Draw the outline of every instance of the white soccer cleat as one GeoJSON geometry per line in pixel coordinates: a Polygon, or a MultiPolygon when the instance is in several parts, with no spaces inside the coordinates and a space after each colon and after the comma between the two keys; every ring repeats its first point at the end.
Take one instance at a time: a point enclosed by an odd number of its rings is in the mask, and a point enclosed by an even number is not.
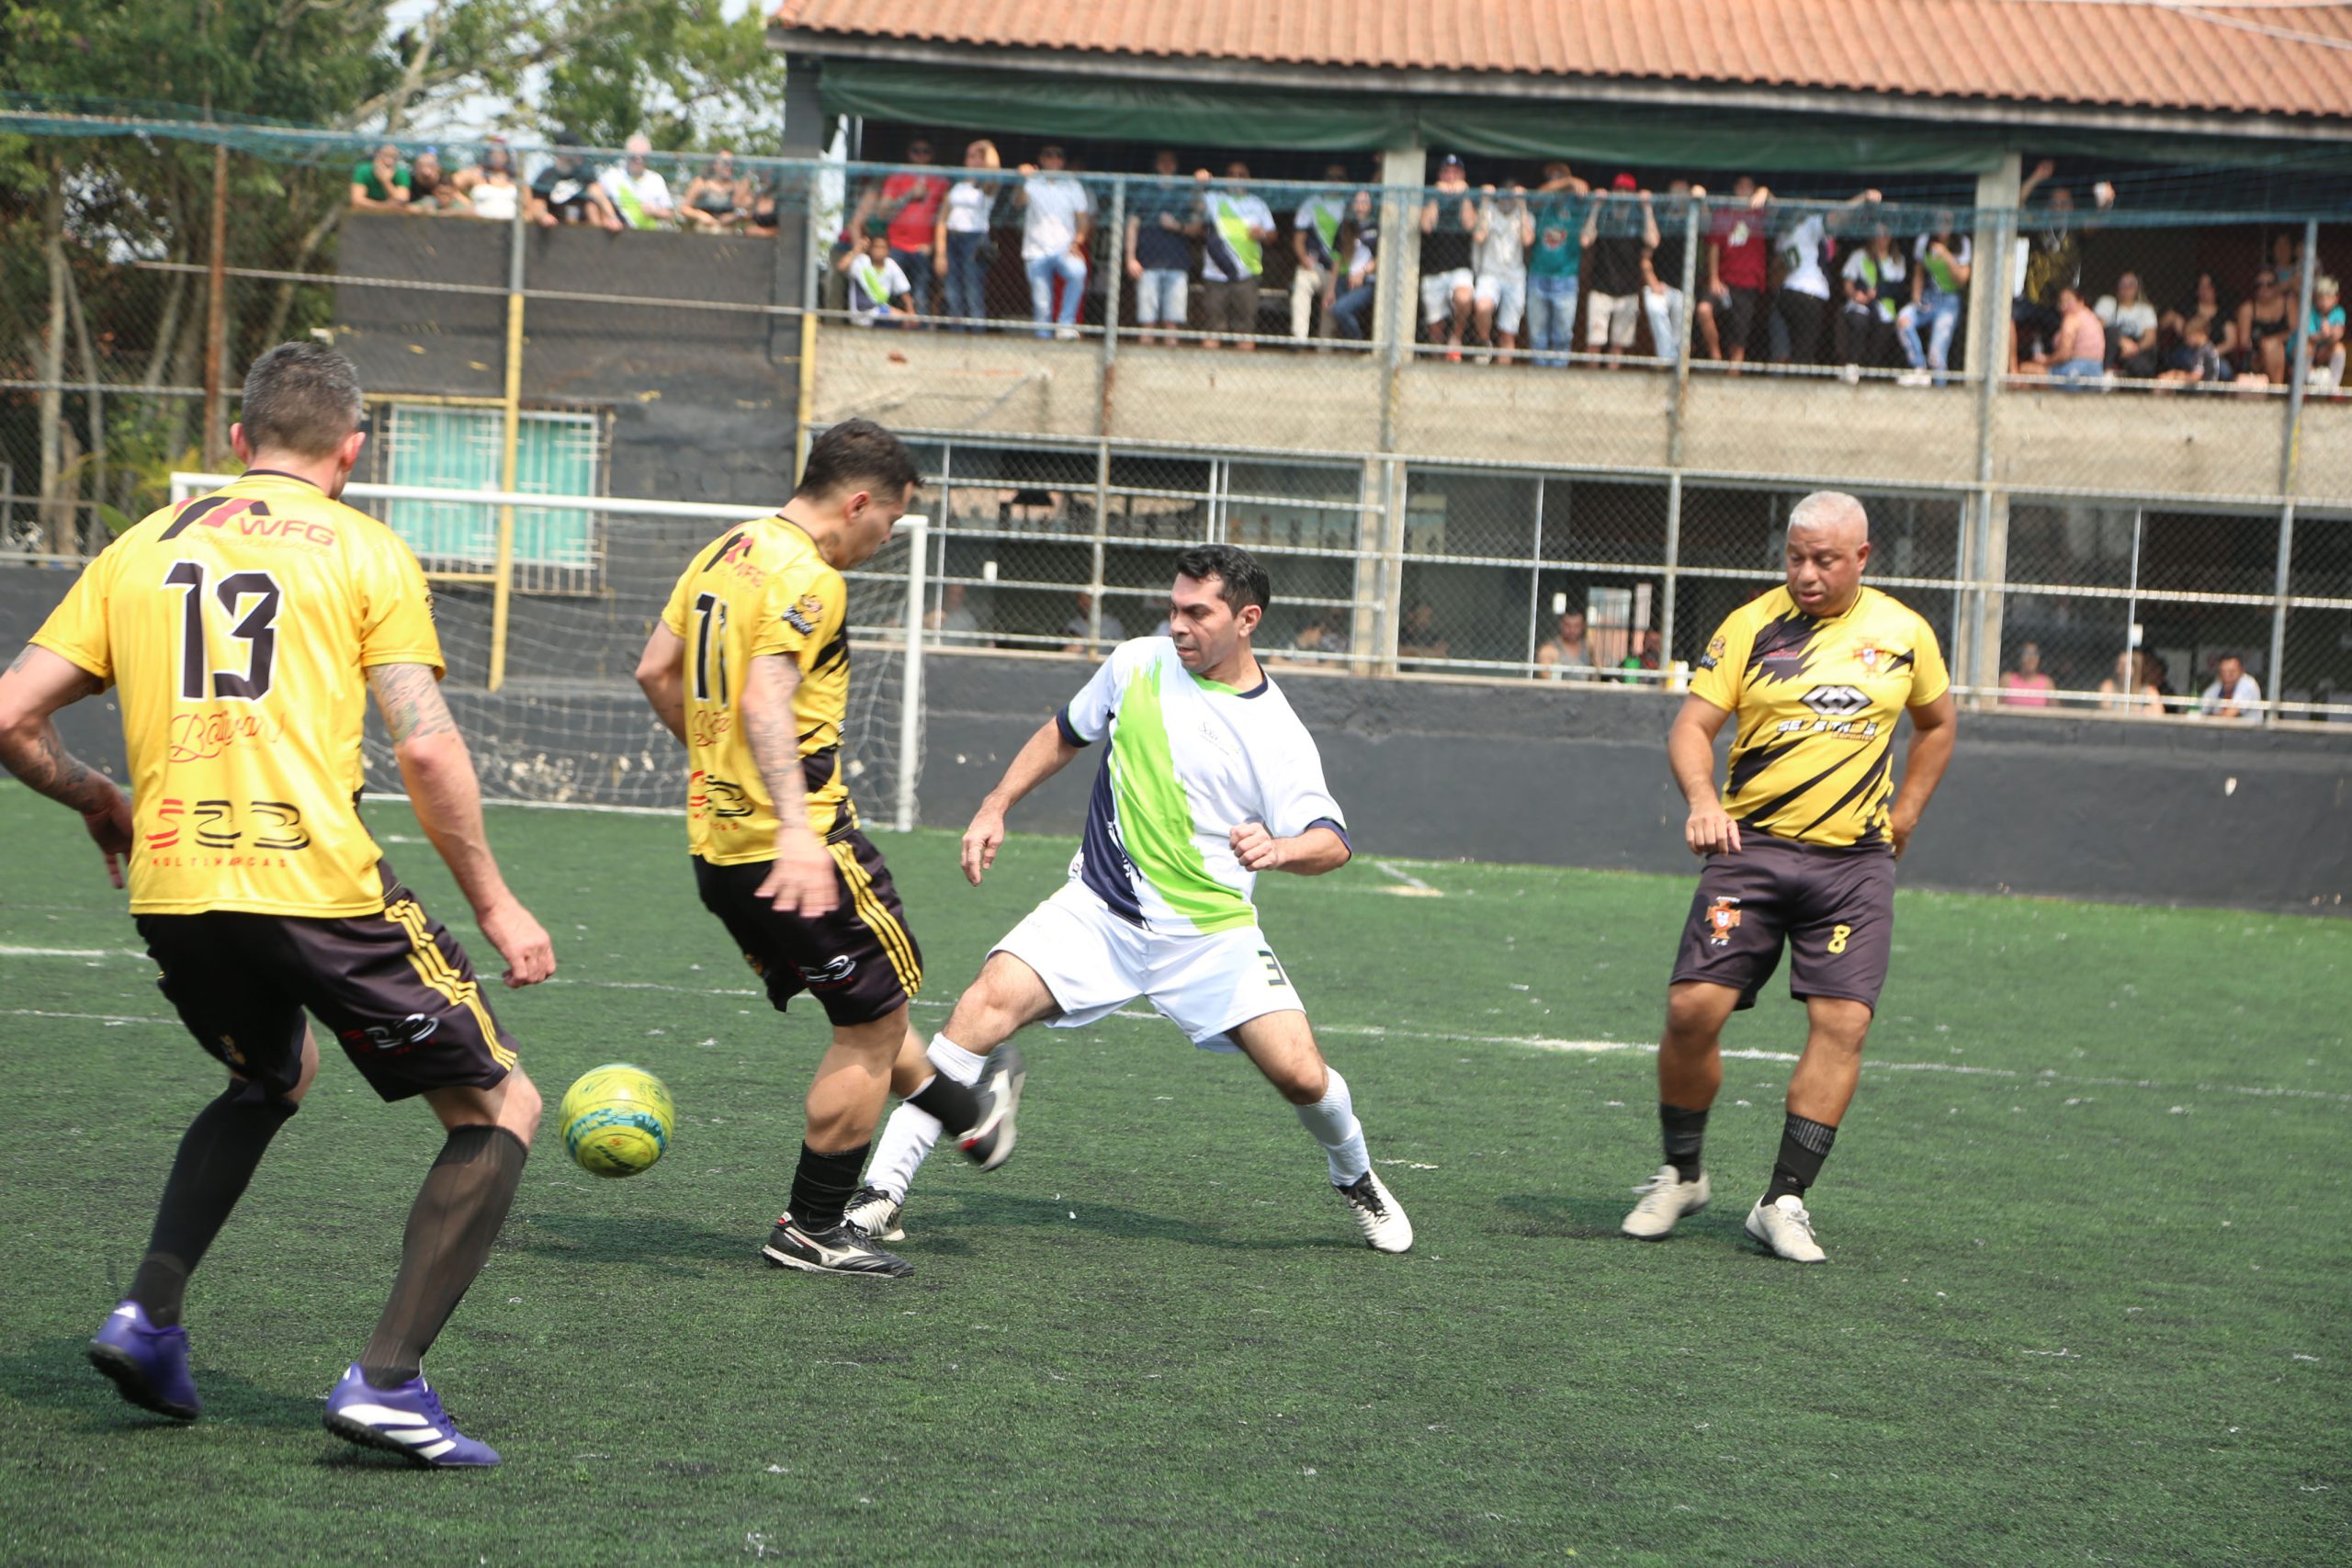
{"type": "Polygon", "coordinates": [[[1400,1254],[1409,1250],[1413,1241],[1412,1224],[1376,1174],[1368,1168],[1364,1175],[1350,1185],[1334,1184],[1334,1188],[1348,1203],[1369,1247],[1386,1253],[1400,1254]]]}
{"type": "Polygon", "coordinates": [[[873,1186],[861,1186],[852,1197],[844,1212],[844,1218],[876,1240],[892,1243],[906,1240],[906,1234],[899,1223],[902,1203],[873,1186]]]}
{"type": "Polygon", "coordinates": [[[1826,1254],[1815,1239],[1810,1217],[1801,1199],[1793,1193],[1784,1194],[1769,1205],[1758,1200],[1744,1224],[1747,1234],[1783,1258],[1801,1263],[1826,1262],[1826,1254]]]}
{"type": "Polygon", "coordinates": [[[1651,1242],[1666,1238],[1680,1217],[1704,1209],[1711,1200],[1709,1179],[1702,1169],[1694,1181],[1681,1181],[1677,1167],[1669,1163],[1663,1166],[1650,1179],[1634,1190],[1638,1195],[1638,1201],[1621,1224],[1624,1235],[1651,1242]]]}

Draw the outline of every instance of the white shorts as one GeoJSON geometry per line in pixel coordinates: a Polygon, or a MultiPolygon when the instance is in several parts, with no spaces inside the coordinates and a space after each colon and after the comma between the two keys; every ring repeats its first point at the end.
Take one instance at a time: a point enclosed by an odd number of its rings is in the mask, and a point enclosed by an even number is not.
{"type": "Polygon", "coordinates": [[[1450,320],[1455,293],[1473,289],[1474,275],[1467,267],[1425,275],[1419,281],[1424,320],[1433,325],[1450,320]]]}
{"type": "Polygon", "coordinates": [[[1207,934],[1171,935],[1150,932],[1119,917],[1080,882],[1070,881],[1032,912],[992,950],[1014,955],[1040,976],[1061,1012],[1048,1026],[1072,1029],[1092,1023],[1141,996],[1202,1049],[1239,1050],[1229,1032],[1251,1020],[1277,1011],[1304,1010],[1302,1003],[1260,929],[1254,925],[1207,934]]]}
{"type": "Polygon", "coordinates": [[[1605,346],[1620,349],[1629,348],[1634,342],[1635,327],[1641,301],[1639,293],[1613,296],[1589,290],[1587,295],[1588,343],[1590,349],[1599,350],[1605,346]]]}
{"type": "Polygon", "coordinates": [[[1521,322],[1527,293],[1526,275],[1522,272],[1514,274],[1480,274],[1475,285],[1474,302],[1495,307],[1494,327],[1500,333],[1516,333],[1521,322]]]}

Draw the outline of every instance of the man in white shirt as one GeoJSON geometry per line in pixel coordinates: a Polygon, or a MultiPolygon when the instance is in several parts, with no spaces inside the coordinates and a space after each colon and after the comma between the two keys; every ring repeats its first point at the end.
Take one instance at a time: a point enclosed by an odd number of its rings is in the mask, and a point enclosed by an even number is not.
{"type": "Polygon", "coordinates": [[[2204,692],[2199,709],[2204,716],[2257,724],[2261,717],[2261,691],[2256,682],[2245,672],[2242,659],[2234,654],[2223,654],[2216,662],[2217,678],[2204,692]]]}
{"type": "MultiPolygon", "coordinates": [[[[1170,601],[1171,634],[1123,643],[1070,703],[1030,737],[963,837],[962,869],[978,886],[1005,839],[1007,810],[1093,744],[1107,741],[1071,878],[996,945],[927,1054],[941,1075],[977,1077],[991,1048],[1031,1022],[1082,1028],[1143,997],[1201,1048],[1246,1054],[1286,1100],[1326,1156],[1329,1178],[1374,1249],[1400,1254],[1412,1245],[1412,1225],[1372,1168],[1347,1081],[1325,1063],[1295,987],[1260,928],[1252,895],[1258,873],[1277,869],[1312,876],[1340,868],[1351,855],[1340,809],[1329,793],[1316,744],[1256,658],[1251,644],[1270,595],[1267,573],[1244,549],[1223,544],[1198,547],[1179,557],[1170,601]]],[[[909,1183],[939,1134],[935,1119],[903,1103],[889,1118],[847,1219],[871,1235],[892,1240],[909,1183]]]]}
{"type": "Polygon", "coordinates": [[[1079,181],[1066,174],[1063,149],[1050,144],[1040,149],[1038,164],[1019,165],[1023,181],[1014,191],[1013,204],[1023,211],[1023,257],[1030,286],[1036,336],[1074,340],[1080,335],[1075,324],[1087,276],[1087,245],[1093,220],[1091,195],[1079,181]],[[1059,306],[1054,304],[1056,283],[1060,285],[1059,306]]]}
{"type": "Polygon", "coordinates": [[[649,167],[647,160],[651,149],[650,139],[639,133],[629,137],[625,143],[625,163],[605,168],[598,182],[627,227],[642,230],[666,226],[675,218],[675,206],[663,175],[649,167]]]}
{"type": "MultiPolygon", "coordinates": [[[[1831,215],[1818,209],[1792,212],[1776,245],[1783,276],[1774,302],[1776,320],[1785,331],[1787,343],[1784,361],[1796,364],[1824,364],[1831,346],[1832,289],[1824,265],[1831,215]]],[[[1879,203],[1880,192],[1869,188],[1841,205],[1849,209],[1879,203]]]]}
{"type": "Polygon", "coordinates": [[[1248,166],[1238,160],[1227,164],[1227,183],[1205,198],[1206,228],[1203,265],[1205,328],[1203,347],[1218,348],[1218,329],[1240,335],[1238,349],[1252,351],[1264,261],[1263,246],[1276,232],[1273,216],[1264,201],[1247,190],[1248,166]]]}

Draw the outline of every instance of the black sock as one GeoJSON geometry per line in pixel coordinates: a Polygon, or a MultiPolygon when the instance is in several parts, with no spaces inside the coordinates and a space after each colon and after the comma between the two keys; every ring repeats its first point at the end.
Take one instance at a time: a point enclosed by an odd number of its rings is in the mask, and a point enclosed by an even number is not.
{"type": "Polygon", "coordinates": [[[528,1148],[505,1128],[476,1124],[451,1130],[414,1202],[406,1226],[401,1265],[388,1303],[360,1362],[368,1382],[378,1388],[393,1388],[418,1376],[423,1358],[481,1270],[518,1187],[528,1148]]]}
{"type": "Polygon", "coordinates": [[[906,1101],[937,1119],[951,1137],[969,1132],[981,1118],[980,1100],[972,1088],[951,1079],[944,1074],[935,1072],[932,1079],[913,1094],[907,1097],[906,1101]]]}
{"type": "Polygon", "coordinates": [[[1695,1181],[1702,1170],[1701,1157],[1708,1111],[1685,1109],[1661,1101],[1658,1107],[1666,1161],[1675,1167],[1679,1179],[1685,1182],[1695,1181]]]}
{"type": "Polygon", "coordinates": [[[1786,1193],[1802,1196],[1818,1178],[1820,1169],[1834,1143],[1838,1128],[1789,1112],[1785,1118],[1783,1134],[1770,1181],[1763,1201],[1769,1204],[1786,1193]]]}
{"type": "Polygon", "coordinates": [[[790,1210],[791,1219],[804,1232],[818,1232],[831,1228],[842,1222],[848,1201],[856,1189],[871,1144],[847,1151],[830,1154],[817,1152],[804,1143],[791,1189],[790,1210]]]}
{"type": "Polygon", "coordinates": [[[147,1250],[137,1269],[128,1293],[158,1328],[176,1325],[181,1318],[186,1283],[244,1190],[275,1134],[296,1111],[294,1102],[269,1097],[255,1085],[234,1087],[208,1104],[185,1133],[165,1186],[147,1250]]]}

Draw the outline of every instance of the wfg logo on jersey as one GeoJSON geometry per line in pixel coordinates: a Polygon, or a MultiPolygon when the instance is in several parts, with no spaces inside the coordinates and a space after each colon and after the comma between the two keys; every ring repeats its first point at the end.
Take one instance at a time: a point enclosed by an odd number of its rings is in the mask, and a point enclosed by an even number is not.
{"type": "Polygon", "coordinates": [[[1704,919],[1711,933],[1709,939],[1711,945],[1720,948],[1728,946],[1733,933],[1742,923],[1741,897],[1726,896],[1718,897],[1710,904],[1704,912],[1704,919]]]}

